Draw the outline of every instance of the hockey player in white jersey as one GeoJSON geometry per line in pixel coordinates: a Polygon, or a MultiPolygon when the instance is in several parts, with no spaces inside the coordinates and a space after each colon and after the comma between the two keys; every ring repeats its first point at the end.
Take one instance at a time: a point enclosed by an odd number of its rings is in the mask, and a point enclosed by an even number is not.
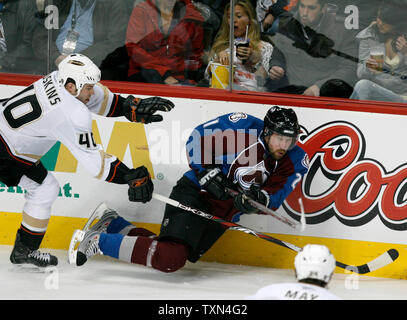
{"type": "Polygon", "coordinates": [[[326,287],[330,281],[334,271],[336,262],[331,252],[326,246],[313,244],[307,244],[297,255],[294,262],[296,278],[299,282],[287,283],[279,283],[269,285],[258,290],[253,296],[249,296],[248,299],[253,300],[341,300],[340,298],[328,291],[326,287]]]}
{"type": "Polygon", "coordinates": [[[153,184],[147,169],[143,166],[131,170],[116,157],[105,153],[102,147],[94,142],[92,131],[92,121],[91,112],[108,117],[124,116],[132,122],[150,123],[160,121],[164,118],[155,111],[169,111],[175,106],[171,101],[158,97],[142,99],[131,96],[125,98],[112,92],[99,83],[101,75],[99,68],[86,56],[79,54],[71,54],[60,63],[57,70],[37,81],[15,95],[0,102],[0,181],[9,186],[19,186],[26,190],[22,222],[17,232],[15,243],[10,259],[13,264],[29,264],[41,267],[57,264],[57,258],[49,253],[41,253],[38,249],[46,231],[51,213],[51,208],[59,193],[59,184],[52,174],[47,171],[40,161],[41,157],[58,141],[64,144],[89,173],[98,179],[117,184],[129,184],[129,200],[146,203],[152,199],[153,184]]]}

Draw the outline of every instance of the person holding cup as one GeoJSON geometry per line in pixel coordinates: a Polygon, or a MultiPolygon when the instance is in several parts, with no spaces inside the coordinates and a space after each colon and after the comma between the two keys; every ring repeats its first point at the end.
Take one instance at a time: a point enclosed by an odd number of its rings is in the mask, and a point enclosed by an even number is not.
{"type": "MultiPolygon", "coordinates": [[[[260,28],[252,4],[247,0],[237,0],[234,4],[234,53],[233,57],[234,73],[234,83],[233,88],[239,90],[264,91],[263,86],[267,76],[267,71],[269,68],[269,62],[274,48],[271,44],[260,39],[260,28]]],[[[230,16],[230,4],[226,4],[221,26],[216,36],[210,52],[210,60],[204,76],[211,82],[212,70],[211,65],[217,64],[229,66],[231,58],[229,44],[230,16]]]]}
{"type": "MultiPolygon", "coordinates": [[[[359,61],[357,71],[357,75],[360,80],[368,80],[376,84],[397,94],[406,95],[407,91],[407,23],[405,18],[407,15],[407,4],[397,0],[391,0],[385,2],[379,7],[376,19],[366,28],[355,36],[359,41],[359,61]]],[[[356,96],[366,96],[363,92],[356,96]]],[[[359,91],[366,86],[359,86],[359,91]]]]}

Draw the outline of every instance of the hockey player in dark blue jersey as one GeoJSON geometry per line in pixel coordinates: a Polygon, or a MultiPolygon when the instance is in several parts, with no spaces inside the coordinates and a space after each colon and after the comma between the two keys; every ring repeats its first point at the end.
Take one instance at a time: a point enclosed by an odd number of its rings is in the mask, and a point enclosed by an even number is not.
{"type": "MultiPolygon", "coordinates": [[[[304,150],[296,144],[300,130],[296,114],[292,109],[275,106],[270,108],[263,120],[241,112],[224,115],[200,125],[194,129],[187,142],[186,149],[191,170],[187,171],[173,188],[170,198],[184,204],[230,221],[237,221],[241,214],[261,213],[258,209],[253,207],[247,199],[251,199],[273,209],[277,209],[300,181],[308,169],[308,157],[304,150]],[[228,194],[227,188],[240,192],[234,198],[228,194]]],[[[101,252],[105,255],[129,262],[145,265],[164,272],[173,272],[183,267],[187,261],[196,262],[222,235],[226,229],[223,225],[186,212],[179,208],[167,205],[164,214],[159,235],[134,225],[119,216],[116,211],[102,206],[95,211],[102,210],[103,214],[99,222],[90,228],[79,245],[75,264],[82,265],[92,256],[101,252]]]]}

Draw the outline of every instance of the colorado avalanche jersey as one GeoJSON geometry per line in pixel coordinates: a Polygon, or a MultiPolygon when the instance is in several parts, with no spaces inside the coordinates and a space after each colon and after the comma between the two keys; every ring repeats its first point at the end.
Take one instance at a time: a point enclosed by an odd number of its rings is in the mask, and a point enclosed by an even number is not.
{"type": "MultiPolygon", "coordinates": [[[[308,170],[308,157],[303,149],[297,146],[287,152],[284,157],[279,160],[275,160],[268,151],[262,137],[263,121],[245,113],[238,112],[224,115],[203,124],[195,128],[189,138],[186,147],[189,163],[191,170],[184,174],[199,186],[197,175],[207,167],[213,165],[219,166],[224,174],[239,187],[246,190],[254,183],[259,185],[268,193],[270,198],[269,207],[275,209],[279,207],[308,170]]],[[[209,193],[202,191],[202,195],[206,200],[213,214],[227,219],[236,221],[237,210],[233,207],[233,199],[223,201],[214,199],[209,193]]]]}
{"type": "Polygon", "coordinates": [[[260,289],[252,296],[247,297],[248,300],[342,300],[342,299],[330,292],[325,288],[314,285],[302,283],[279,283],[267,286],[260,289]]]}
{"type": "Polygon", "coordinates": [[[75,157],[92,176],[105,180],[109,173],[111,163],[115,161],[116,157],[105,154],[101,146],[94,142],[92,132],[92,121],[91,112],[106,116],[114,108],[117,97],[105,87],[99,84],[94,87],[94,94],[86,105],[73,96],[62,86],[58,84],[57,77],[58,70],[34,82],[34,83],[4,102],[0,114],[0,129],[1,143],[5,143],[9,151],[15,159],[24,162],[32,163],[37,161],[58,141],[65,145],[75,157]]]}

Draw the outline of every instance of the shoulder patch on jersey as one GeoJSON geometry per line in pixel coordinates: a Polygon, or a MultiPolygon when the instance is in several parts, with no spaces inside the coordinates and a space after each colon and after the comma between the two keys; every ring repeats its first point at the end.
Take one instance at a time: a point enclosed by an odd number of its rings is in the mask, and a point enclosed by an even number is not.
{"type": "Polygon", "coordinates": [[[309,157],[307,153],[299,146],[298,145],[296,146],[288,152],[289,155],[294,164],[296,164],[300,165],[306,169],[308,170],[309,168],[309,157]]]}
{"type": "Polygon", "coordinates": [[[95,93],[91,98],[90,102],[87,104],[92,104],[90,103],[94,101],[98,101],[100,104],[100,108],[97,114],[102,115],[104,115],[108,106],[109,96],[109,89],[105,86],[99,83],[97,83],[94,87],[95,93]]]}
{"type": "Polygon", "coordinates": [[[306,152],[301,162],[304,167],[308,169],[309,169],[309,157],[307,153],[306,152]]]}
{"type": "Polygon", "coordinates": [[[247,114],[242,112],[236,112],[229,115],[229,120],[234,123],[235,123],[242,119],[247,119],[247,114]]]}

